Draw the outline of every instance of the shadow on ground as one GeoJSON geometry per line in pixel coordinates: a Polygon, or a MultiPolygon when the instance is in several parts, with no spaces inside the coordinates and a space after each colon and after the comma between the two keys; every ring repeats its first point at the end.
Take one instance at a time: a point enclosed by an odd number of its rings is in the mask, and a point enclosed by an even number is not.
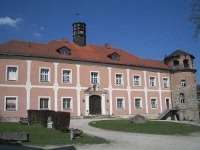
{"type": "MultiPolygon", "coordinates": [[[[43,150],[47,148],[39,148],[30,146],[26,146],[19,144],[21,143],[16,143],[4,142],[0,141],[0,149],[5,150],[43,150]]],[[[61,147],[55,148],[50,148],[50,150],[78,150],[73,146],[65,146],[61,147]]]]}

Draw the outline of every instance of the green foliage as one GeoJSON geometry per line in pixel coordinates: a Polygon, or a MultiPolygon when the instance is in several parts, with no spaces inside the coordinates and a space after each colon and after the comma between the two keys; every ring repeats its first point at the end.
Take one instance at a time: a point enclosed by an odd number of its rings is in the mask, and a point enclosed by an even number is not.
{"type": "Polygon", "coordinates": [[[42,127],[47,127],[47,122],[49,115],[52,119],[54,128],[57,130],[59,130],[63,132],[65,132],[69,129],[70,119],[70,113],[68,112],[57,112],[50,110],[28,110],[28,117],[30,121],[30,123],[40,123],[44,126],[42,127]]]}
{"type": "Polygon", "coordinates": [[[83,144],[96,144],[107,143],[109,142],[104,139],[93,136],[92,137],[86,134],[82,134],[81,136],[74,139],[75,140],[70,140],[70,133],[63,133],[54,129],[51,129],[45,128],[40,124],[34,123],[36,124],[28,125],[21,125],[20,123],[16,123],[10,122],[11,123],[5,122],[6,123],[2,122],[4,123],[0,123],[0,132],[11,132],[9,133],[19,132],[30,133],[29,142],[23,142],[20,144],[25,145],[35,145],[39,146],[52,145],[64,145],[83,144]]]}
{"type": "Polygon", "coordinates": [[[28,110],[28,116],[30,123],[37,123],[35,122],[39,123],[37,122],[41,123],[44,127],[47,127],[47,121],[48,117],[55,111],[49,110],[28,110]]]}
{"type": "Polygon", "coordinates": [[[69,129],[70,121],[70,113],[66,112],[53,112],[51,115],[54,127],[56,130],[61,130],[59,131],[65,132],[69,129]]]}
{"type": "Polygon", "coordinates": [[[182,135],[186,135],[191,134],[195,132],[200,132],[200,127],[198,126],[183,124],[172,122],[151,121],[150,121],[144,124],[134,124],[129,120],[105,120],[101,121],[91,122],[90,125],[95,127],[110,130],[127,132],[140,133],[151,134],[170,135],[177,135],[175,134],[182,135]]]}

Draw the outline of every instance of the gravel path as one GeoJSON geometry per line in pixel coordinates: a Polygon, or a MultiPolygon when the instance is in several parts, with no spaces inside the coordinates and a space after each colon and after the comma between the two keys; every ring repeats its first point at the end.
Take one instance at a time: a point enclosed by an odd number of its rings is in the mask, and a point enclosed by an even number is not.
{"type": "MultiPolygon", "coordinates": [[[[105,144],[85,145],[76,145],[68,146],[70,145],[60,147],[58,146],[33,147],[15,147],[3,145],[0,145],[0,149],[4,150],[42,150],[46,149],[57,150],[107,150],[199,150],[200,148],[200,133],[188,136],[172,135],[174,136],[158,135],[141,134],[131,133],[127,133],[119,132],[104,130],[92,127],[87,124],[92,121],[97,121],[94,119],[73,119],[75,120],[71,120],[71,127],[76,128],[82,129],[84,133],[101,137],[111,141],[109,144],[105,144]]],[[[190,124],[194,123],[188,122],[186,123],[190,124]]]]}
{"type": "Polygon", "coordinates": [[[171,150],[169,149],[176,150],[199,150],[200,148],[200,134],[197,134],[189,136],[181,136],[177,135],[173,136],[159,135],[139,134],[133,133],[127,133],[111,131],[104,130],[92,127],[88,125],[88,123],[96,120],[88,119],[84,119],[80,120],[71,120],[71,127],[78,128],[82,129],[85,133],[101,137],[111,141],[111,143],[109,144],[89,145],[79,146],[75,146],[77,150],[100,150],[104,149],[113,150],[156,150],[154,149],[161,150],[171,150]]]}

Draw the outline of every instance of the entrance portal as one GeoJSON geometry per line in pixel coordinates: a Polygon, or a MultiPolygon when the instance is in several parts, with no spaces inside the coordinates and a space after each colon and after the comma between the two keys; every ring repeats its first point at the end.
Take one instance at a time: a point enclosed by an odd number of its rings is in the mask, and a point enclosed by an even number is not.
{"type": "Polygon", "coordinates": [[[97,95],[93,95],[89,97],[89,106],[90,114],[92,115],[97,114],[101,114],[101,97],[97,95]]]}

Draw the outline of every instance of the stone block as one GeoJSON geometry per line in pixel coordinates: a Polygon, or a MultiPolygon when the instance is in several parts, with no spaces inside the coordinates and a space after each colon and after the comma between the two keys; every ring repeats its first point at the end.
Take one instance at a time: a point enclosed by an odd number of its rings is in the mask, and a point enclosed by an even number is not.
{"type": "Polygon", "coordinates": [[[143,116],[138,114],[134,116],[135,117],[130,118],[132,123],[139,124],[143,124],[149,121],[143,116]]]}

